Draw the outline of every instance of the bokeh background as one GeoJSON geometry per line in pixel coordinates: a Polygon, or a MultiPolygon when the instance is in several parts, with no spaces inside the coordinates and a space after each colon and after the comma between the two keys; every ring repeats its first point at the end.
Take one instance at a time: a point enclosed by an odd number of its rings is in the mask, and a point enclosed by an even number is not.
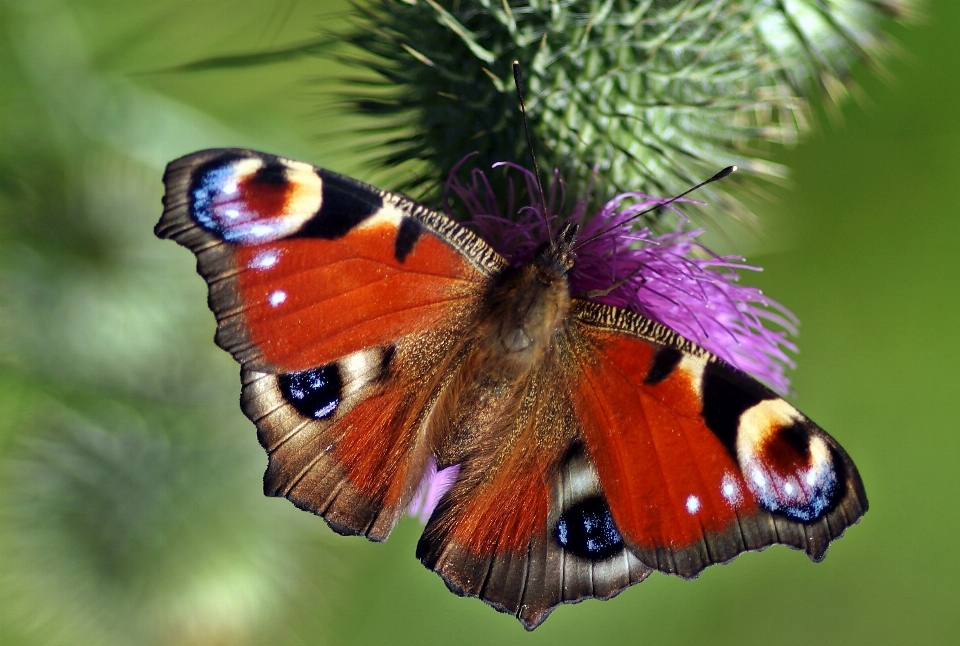
{"type": "Polygon", "coordinates": [[[346,1],[0,0],[0,644],[20,645],[637,643],[642,644],[955,644],[960,636],[960,511],[960,54],[960,2],[928,1],[926,22],[907,28],[890,25],[904,52],[884,79],[869,69],[856,70],[864,101],[844,104],[838,119],[818,110],[814,132],[798,147],[774,152],[793,172],[793,183],[756,202],[764,232],[730,231],[712,238],[721,251],[742,252],[766,271],[744,278],[791,308],[803,320],[794,401],[842,442],[858,463],[872,507],[818,566],[786,547],[741,556],[733,564],[711,568],[694,583],[657,575],[614,600],[561,608],[533,634],[477,601],[457,598],[413,557],[420,524],[406,517],[384,546],[336,536],[318,519],[260,494],[265,457],[238,406],[237,366],[211,342],[214,324],[190,253],[151,234],[160,212],[161,171],[168,160],[206,146],[254,146],[369,179],[343,134],[358,123],[328,107],[341,68],[313,57],[253,67],[188,72],[176,67],[200,59],[298,43],[345,18],[346,1]]]}

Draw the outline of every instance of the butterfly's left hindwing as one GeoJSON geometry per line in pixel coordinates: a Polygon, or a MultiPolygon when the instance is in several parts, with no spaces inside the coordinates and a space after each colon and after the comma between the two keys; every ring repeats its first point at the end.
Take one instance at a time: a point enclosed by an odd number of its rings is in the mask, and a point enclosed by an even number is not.
{"type": "Polygon", "coordinates": [[[403,198],[310,165],[252,151],[226,149],[199,152],[170,163],[165,176],[165,212],[155,231],[191,249],[197,256],[198,271],[209,284],[209,304],[218,321],[217,342],[243,365],[243,410],[257,425],[260,439],[271,458],[263,484],[268,495],[284,495],[300,507],[324,516],[337,531],[382,539],[387,535],[418,484],[428,456],[424,422],[439,386],[444,360],[471,321],[492,275],[504,262],[478,238],[449,220],[403,198]]]}

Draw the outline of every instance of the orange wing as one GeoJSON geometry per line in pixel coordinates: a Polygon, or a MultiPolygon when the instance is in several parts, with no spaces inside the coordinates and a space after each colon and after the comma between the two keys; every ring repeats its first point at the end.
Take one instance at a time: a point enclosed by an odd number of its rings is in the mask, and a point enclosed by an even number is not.
{"type": "Polygon", "coordinates": [[[286,496],[299,506],[324,516],[337,531],[384,539],[419,482],[429,451],[424,434],[424,419],[437,393],[444,360],[471,320],[492,276],[506,264],[484,242],[452,221],[403,198],[302,163],[250,150],[205,150],[170,163],[165,176],[165,211],[155,230],[158,236],[175,240],[196,254],[198,269],[209,285],[209,304],[218,321],[217,342],[243,365],[243,411],[257,424],[260,440],[271,457],[264,481],[267,494],[286,496]]]}
{"type": "Polygon", "coordinates": [[[729,560],[741,552],[780,542],[806,551],[813,560],[821,560],[830,542],[864,514],[868,504],[858,472],[844,450],[819,427],[767,388],[665,328],[622,310],[580,301],[575,303],[570,330],[575,365],[572,397],[588,452],[593,459],[616,527],[631,551],[645,564],[662,571],[692,578],[708,565],[729,560]]]}

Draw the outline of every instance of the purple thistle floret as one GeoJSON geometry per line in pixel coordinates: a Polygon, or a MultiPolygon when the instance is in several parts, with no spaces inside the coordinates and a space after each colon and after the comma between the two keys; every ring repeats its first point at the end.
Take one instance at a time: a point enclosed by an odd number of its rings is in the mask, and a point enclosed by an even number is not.
{"type": "MultiPolygon", "coordinates": [[[[573,296],[610,290],[589,300],[630,310],[664,325],[784,394],[790,390],[785,368],[795,366],[788,353],[797,353],[797,346],[788,338],[797,334],[798,319],[785,307],[765,297],[760,289],[738,284],[740,270],[761,271],[738,256],[717,256],[695,241],[703,229],[655,234],[645,227],[635,229],[628,223],[635,215],[669,200],[638,193],[624,193],[606,203],[598,212],[588,217],[585,200],[578,201],[568,215],[552,215],[562,211],[563,187],[556,174],[545,192],[546,211],[550,214],[549,232],[540,203],[516,207],[513,182],[509,177],[504,213],[517,215],[511,218],[501,214],[497,195],[484,172],[474,168],[467,183],[457,180],[455,167],[447,184],[447,212],[451,195],[461,202],[470,219],[463,221],[516,266],[529,261],[543,244],[568,221],[580,225],[575,264],[569,276],[573,296]]],[[[409,511],[424,523],[456,477],[456,466],[439,472],[432,459],[409,511]]],[[[526,195],[539,196],[535,175],[518,165],[497,163],[519,173],[526,186],[526,195]]],[[[663,207],[674,211],[681,225],[687,220],[676,207],[683,199],[663,207]]]]}
{"type": "MultiPolygon", "coordinates": [[[[740,270],[761,271],[759,267],[749,265],[739,256],[717,256],[695,241],[704,230],[679,230],[673,233],[655,234],[645,227],[634,229],[627,222],[637,214],[668,201],[639,193],[628,193],[617,196],[590,217],[585,211],[585,200],[578,201],[568,215],[553,215],[562,209],[563,189],[556,176],[546,191],[546,208],[551,215],[550,230],[556,233],[565,222],[579,223],[581,246],[576,247],[576,262],[570,275],[571,291],[575,296],[603,290],[611,290],[590,300],[630,310],[662,324],[764,382],[783,395],[790,390],[785,368],[795,366],[788,353],[797,353],[797,348],[788,338],[797,334],[798,319],[782,305],[765,297],[759,289],[738,284],[740,270]],[[780,329],[767,328],[770,323],[780,329]]],[[[508,179],[507,213],[518,213],[514,219],[500,213],[497,197],[485,173],[475,168],[466,184],[458,180],[453,171],[446,187],[464,206],[470,218],[465,223],[514,264],[528,262],[550,236],[539,203],[515,209],[512,181],[508,179]]],[[[534,174],[514,164],[497,164],[518,172],[526,183],[527,195],[539,195],[534,174]]],[[[682,200],[663,207],[675,211],[682,225],[685,219],[676,207],[682,200]]]]}
{"type": "Polygon", "coordinates": [[[426,524],[439,501],[454,483],[459,472],[459,465],[455,465],[439,470],[435,459],[431,456],[421,480],[418,490],[407,510],[410,515],[418,519],[422,524],[426,524]]]}

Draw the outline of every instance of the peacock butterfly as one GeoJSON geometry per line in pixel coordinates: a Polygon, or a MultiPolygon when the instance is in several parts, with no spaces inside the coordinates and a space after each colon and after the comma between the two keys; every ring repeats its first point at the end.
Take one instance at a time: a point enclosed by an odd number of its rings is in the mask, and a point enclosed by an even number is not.
{"type": "Polygon", "coordinates": [[[216,342],[241,364],[242,410],[254,423],[269,458],[264,491],[321,516],[337,533],[384,541],[415,494],[427,467],[460,465],[455,480],[434,510],[417,545],[417,557],[458,595],[478,597],[533,629],[559,604],[613,596],[657,570],[691,579],[707,566],[779,542],[802,550],[819,562],[830,544],[865,513],[868,504],[858,470],[838,443],[785,400],[750,377],[651,319],[572,295],[567,276],[575,263],[576,227],[567,226],[528,263],[514,267],[475,234],[449,218],[405,198],[303,163],[240,148],[197,152],[170,163],[165,174],[165,210],[154,232],[190,248],[209,287],[209,305],[218,320],[216,342]]]}

